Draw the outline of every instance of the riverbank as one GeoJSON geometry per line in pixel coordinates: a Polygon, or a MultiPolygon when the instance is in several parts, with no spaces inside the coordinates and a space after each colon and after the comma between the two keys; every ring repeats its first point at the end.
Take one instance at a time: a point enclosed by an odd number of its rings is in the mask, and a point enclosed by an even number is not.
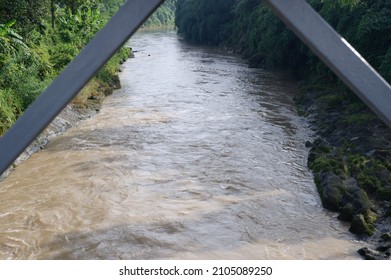
{"type": "Polygon", "coordinates": [[[305,143],[310,149],[308,164],[314,175],[316,184],[324,207],[329,210],[339,213],[338,219],[351,223],[350,231],[371,244],[373,248],[363,248],[358,251],[366,259],[390,259],[391,249],[391,130],[380,120],[352,93],[348,91],[344,92],[331,85],[325,87],[302,85],[300,95],[296,98],[299,114],[308,118],[312,130],[316,132],[317,137],[316,141],[305,143]]]}
{"type": "Polygon", "coordinates": [[[108,82],[104,83],[95,78],[93,78],[73,100],[63,110],[48,126],[33,142],[15,161],[10,168],[2,174],[0,174],[0,181],[4,180],[18,165],[29,158],[32,154],[45,148],[50,141],[70,128],[77,126],[79,122],[92,117],[100,111],[101,105],[105,97],[113,93],[113,91],[121,87],[119,76],[115,74],[108,79],[108,82]]]}

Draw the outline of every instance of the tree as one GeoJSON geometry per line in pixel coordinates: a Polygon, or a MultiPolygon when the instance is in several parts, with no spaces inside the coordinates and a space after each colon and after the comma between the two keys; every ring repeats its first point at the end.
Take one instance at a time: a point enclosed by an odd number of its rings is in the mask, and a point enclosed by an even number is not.
{"type": "Polygon", "coordinates": [[[78,9],[83,6],[85,6],[92,9],[96,9],[98,8],[100,4],[102,4],[104,0],[61,0],[63,1],[59,1],[63,4],[73,13],[71,14],[76,14],[78,9]]]}
{"type": "Polygon", "coordinates": [[[144,26],[167,26],[174,25],[175,17],[175,8],[176,0],[166,0],[152,15],[145,23],[144,26]]]}
{"type": "Polygon", "coordinates": [[[178,28],[178,32],[184,36],[186,40],[197,43],[204,43],[216,45],[222,42],[225,36],[224,34],[228,24],[233,20],[233,8],[237,0],[216,0],[212,1],[208,0],[178,0],[176,7],[176,16],[175,21],[178,28]]]}
{"type": "Polygon", "coordinates": [[[7,22],[11,20],[16,20],[16,27],[26,33],[30,30],[38,25],[42,25],[42,19],[46,18],[49,14],[50,0],[0,0],[0,21],[7,22]]]}

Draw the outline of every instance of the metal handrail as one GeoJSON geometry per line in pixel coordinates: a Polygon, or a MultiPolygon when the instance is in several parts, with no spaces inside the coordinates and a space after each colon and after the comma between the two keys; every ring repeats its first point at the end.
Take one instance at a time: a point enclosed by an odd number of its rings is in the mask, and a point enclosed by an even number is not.
{"type": "MultiPolygon", "coordinates": [[[[164,0],[128,0],[118,12],[65,69],[58,77],[26,111],[0,140],[0,174],[2,174],[33,141],[41,132],[65,107],[99,70],[130,37],[164,0]]],[[[281,19],[355,92],[387,125],[391,127],[391,87],[352,47],[303,0],[264,0],[281,19]]]]}

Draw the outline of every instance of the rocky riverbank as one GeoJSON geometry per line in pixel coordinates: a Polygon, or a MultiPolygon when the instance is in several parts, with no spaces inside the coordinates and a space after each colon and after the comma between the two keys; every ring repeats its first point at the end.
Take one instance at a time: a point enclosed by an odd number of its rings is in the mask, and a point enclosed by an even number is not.
{"type": "Polygon", "coordinates": [[[347,90],[343,92],[331,87],[317,88],[301,85],[301,93],[296,99],[299,113],[307,117],[311,126],[318,136],[315,141],[305,143],[310,149],[308,165],[314,174],[316,184],[324,207],[329,210],[339,213],[338,219],[352,223],[349,231],[366,240],[371,244],[371,248],[363,248],[358,251],[365,259],[390,259],[391,249],[391,130],[380,120],[352,93],[347,90]]]}

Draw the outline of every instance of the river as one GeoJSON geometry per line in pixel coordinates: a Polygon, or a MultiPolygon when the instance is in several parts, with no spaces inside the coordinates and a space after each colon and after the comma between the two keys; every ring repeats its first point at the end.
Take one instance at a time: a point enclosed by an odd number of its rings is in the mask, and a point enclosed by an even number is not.
{"type": "Polygon", "coordinates": [[[245,62],[238,57],[214,48],[187,45],[172,31],[154,31],[138,32],[130,41],[136,56],[125,63],[121,75],[122,89],[105,99],[100,113],[72,128],[52,141],[46,149],[34,154],[0,184],[0,259],[360,259],[356,251],[363,246],[333,214],[323,209],[311,174],[306,166],[308,151],[304,144],[312,135],[306,124],[296,113],[293,98],[297,91],[295,83],[286,76],[247,67],[245,62]]]}

